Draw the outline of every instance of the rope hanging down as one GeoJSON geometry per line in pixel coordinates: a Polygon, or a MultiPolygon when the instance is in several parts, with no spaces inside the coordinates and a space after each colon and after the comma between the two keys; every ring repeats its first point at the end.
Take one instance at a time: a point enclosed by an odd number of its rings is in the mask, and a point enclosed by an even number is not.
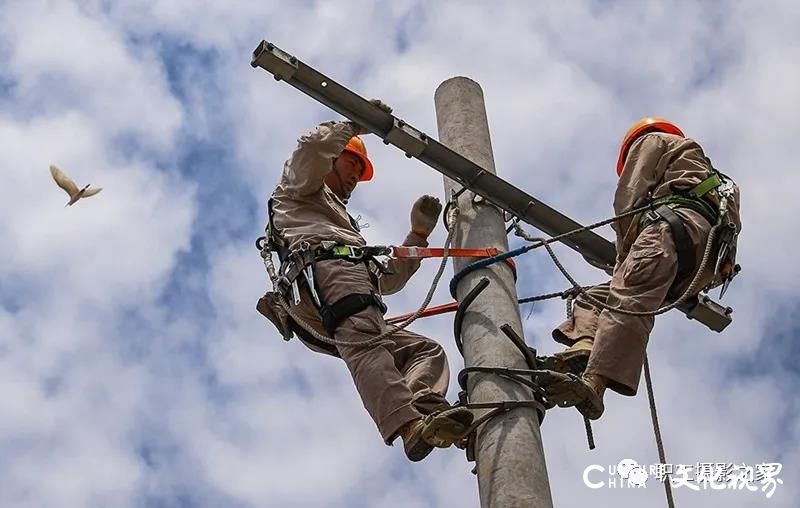
{"type": "MultiPolygon", "coordinates": [[[[520,348],[530,370],[484,367],[464,368],[459,375],[459,382],[463,390],[459,397],[461,404],[473,409],[492,408],[490,412],[475,421],[468,431],[467,452],[468,460],[474,460],[474,448],[475,431],[482,424],[497,415],[517,407],[549,408],[553,406],[535,380],[543,363],[535,356],[535,351],[525,345],[524,340],[517,336],[507,324],[501,328],[511,341],[520,348]],[[535,400],[523,401],[501,401],[489,403],[473,404],[468,402],[467,377],[472,372],[492,373],[532,388],[535,400]],[[524,378],[530,375],[531,381],[524,378]]],[[[710,258],[718,231],[723,223],[721,215],[709,233],[702,260],[686,290],[677,300],[654,311],[633,311],[607,305],[588,294],[585,287],[580,286],[564,267],[550,245],[564,237],[605,225],[628,216],[637,214],[651,208],[647,205],[603,221],[580,228],[548,239],[533,237],[527,234],[517,222],[512,223],[507,232],[514,228],[516,235],[533,244],[473,263],[454,276],[450,285],[451,294],[455,295],[457,284],[466,274],[541,247],[545,248],[558,269],[572,285],[570,290],[533,297],[536,301],[561,296],[567,298],[567,313],[569,318],[572,310],[572,301],[576,294],[580,294],[600,308],[629,315],[642,316],[658,315],[676,307],[690,296],[698,291],[697,287],[710,258]]],[[[645,356],[644,369],[654,433],[661,463],[666,463],[664,448],[659,425],[648,360],[645,356]]],[[[464,299],[458,310],[454,324],[454,334],[458,349],[463,354],[463,346],[461,338],[461,322],[466,308],[488,284],[488,279],[483,278],[464,299]]],[[[590,450],[595,448],[590,420],[583,418],[590,450]]],[[[665,490],[669,508],[675,508],[670,485],[665,482],[665,490]]],[[[544,414],[540,412],[540,423],[544,414]]]]}
{"type": "MultiPolygon", "coordinates": [[[[545,239],[531,237],[525,233],[519,225],[515,225],[517,235],[528,241],[534,241],[546,248],[552,260],[559,270],[571,283],[575,292],[583,294],[588,300],[602,308],[615,312],[632,315],[657,315],[672,309],[696,291],[699,281],[704,269],[707,265],[717,232],[722,225],[721,218],[711,229],[706,245],[703,258],[691,282],[685,292],[673,303],[651,312],[637,312],[609,306],[588,294],[570,275],[560,262],[549,244],[545,239]]],[[[654,392],[650,370],[648,357],[645,353],[644,362],[644,371],[649,405],[653,427],[660,463],[666,464],[665,452],[657,412],[654,392]]],[[[667,475],[664,485],[668,508],[674,508],[674,501],[671,488],[669,475],[667,475]]],[[[593,448],[593,442],[589,420],[585,419],[587,427],[587,436],[590,442],[590,448],[593,448]]],[[[568,314],[571,314],[570,302],[568,302],[568,314]]]]}
{"type": "MultiPolygon", "coordinates": [[[[540,368],[546,361],[536,356],[536,351],[525,343],[506,323],[500,328],[524,356],[529,369],[517,369],[494,367],[466,367],[459,373],[458,378],[462,391],[459,395],[459,405],[472,409],[491,409],[487,413],[476,419],[466,433],[467,439],[466,445],[468,460],[474,460],[474,442],[478,428],[493,417],[516,408],[525,407],[536,409],[541,424],[546,410],[555,406],[547,397],[536,378],[549,372],[540,368]],[[468,389],[468,378],[471,373],[493,374],[526,386],[532,390],[534,399],[475,403],[469,402],[468,389]]],[[[540,247],[545,247],[556,266],[572,285],[568,290],[519,299],[520,304],[560,297],[567,299],[567,313],[570,314],[572,301],[577,294],[582,294],[591,301],[604,309],[634,315],[655,315],[673,309],[695,291],[703,269],[707,265],[721,220],[711,229],[701,264],[690,285],[681,297],[671,304],[652,312],[637,312],[609,306],[585,293],[588,288],[580,286],[561,264],[550,244],[572,235],[600,227],[649,209],[647,205],[605,220],[564,233],[548,239],[531,237],[515,221],[510,228],[516,229],[516,234],[532,244],[470,264],[454,276],[450,284],[450,292],[455,298],[455,290],[459,281],[468,273],[520,255],[540,247]]],[[[445,210],[448,234],[443,250],[434,254],[442,256],[442,260],[425,299],[418,309],[398,325],[377,336],[358,342],[339,341],[318,332],[307,322],[298,316],[282,296],[276,300],[286,313],[300,326],[318,340],[336,346],[366,347],[380,341],[405,328],[425,313],[445,269],[459,211],[455,205],[445,210]]],[[[489,284],[488,279],[483,278],[457,307],[457,312],[454,321],[454,335],[458,349],[463,354],[463,343],[461,339],[461,326],[466,309],[489,284]]],[[[652,415],[660,459],[664,464],[664,454],[657,417],[648,364],[645,358],[645,372],[652,415]]],[[[267,242],[262,242],[261,253],[269,278],[274,287],[278,288],[278,278],[267,242]]],[[[590,450],[595,448],[590,421],[584,417],[585,426],[590,450]]],[[[667,484],[667,496],[670,507],[674,506],[670,490],[667,484]]],[[[421,257],[427,257],[434,252],[420,252],[421,257]]],[[[413,251],[408,251],[405,257],[414,256],[413,251]]],[[[441,308],[449,308],[453,304],[447,304],[441,308]]],[[[486,254],[494,253],[487,250],[486,254]]]]}
{"type": "MultiPolygon", "coordinates": [[[[659,460],[661,464],[666,464],[665,452],[659,424],[649,364],[648,356],[645,353],[644,360],[644,372],[653,427],[659,456],[659,460]]],[[[671,481],[670,476],[667,472],[664,483],[668,506],[670,508],[674,508],[674,501],[671,488],[671,481]]]]}

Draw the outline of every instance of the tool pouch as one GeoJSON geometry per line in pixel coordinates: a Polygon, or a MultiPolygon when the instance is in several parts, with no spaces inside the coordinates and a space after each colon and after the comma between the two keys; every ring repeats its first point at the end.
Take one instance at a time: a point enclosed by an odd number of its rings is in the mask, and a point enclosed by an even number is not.
{"type": "Polygon", "coordinates": [[[260,298],[255,308],[272,323],[276,327],[283,338],[287,341],[293,337],[293,333],[290,324],[290,318],[288,314],[280,305],[277,299],[281,297],[274,292],[270,291],[260,298]]]}

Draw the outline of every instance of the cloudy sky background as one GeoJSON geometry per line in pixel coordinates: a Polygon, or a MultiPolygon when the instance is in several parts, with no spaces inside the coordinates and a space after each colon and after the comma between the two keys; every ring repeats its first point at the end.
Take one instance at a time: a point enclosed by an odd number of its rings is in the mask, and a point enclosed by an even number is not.
{"type": "MultiPolygon", "coordinates": [[[[498,174],[582,222],[610,216],[618,141],[631,122],[646,113],[668,116],[701,142],[716,165],[739,181],[743,197],[742,274],[724,301],[735,308],[734,324],[720,336],[674,312],[658,320],[649,350],[668,462],[783,463],[782,483],[769,501],[762,492],[675,492],[677,506],[794,507],[800,491],[798,328],[797,197],[800,120],[800,5],[795,2],[434,2],[412,1],[199,2],[184,0],[0,0],[0,164],[4,185],[0,218],[0,506],[229,507],[477,507],[476,482],[460,450],[437,451],[421,464],[408,464],[399,447],[385,447],[356,395],[347,371],[339,361],[310,353],[298,342],[285,343],[253,307],[268,285],[253,240],[262,233],[266,201],[299,134],[338,115],[248,63],[252,49],[265,38],[365,97],[380,97],[408,122],[435,136],[434,89],[449,76],[468,75],[484,88],[498,174]],[[102,186],[104,192],[69,209],[46,168],[54,162],[78,182],[102,186]]],[[[581,419],[574,410],[552,410],[542,426],[555,506],[664,506],[663,489],[652,481],[641,491],[584,488],[580,475],[589,464],[611,465],[626,457],[647,464],[658,462],[643,383],[636,399],[608,395],[606,416],[594,426],[598,449],[587,451],[581,419]]],[[[364,234],[372,244],[399,242],[408,230],[407,210],[421,193],[442,194],[441,175],[372,138],[366,140],[378,172],[374,181],[358,189],[350,208],[371,224],[364,234]]],[[[544,254],[520,258],[520,296],[566,288],[544,254]]],[[[558,350],[548,331],[563,318],[563,301],[537,305],[525,322],[527,341],[544,353],[558,350]]],[[[391,315],[416,309],[437,266],[429,260],[404,293],[390,298],[391,315]]],[[[413,329],[442,340],[454,372],[464,366],[452,342],[450,316],[419,321],[413,329]]],[[[562,246],[562,259],[584,283],[600,281],[603,276],[562,246]]],[[[449,300],[444,283],[433,303],[449,300]]],[[[444,242],[438,229],[431,244],[444,242]]]]}

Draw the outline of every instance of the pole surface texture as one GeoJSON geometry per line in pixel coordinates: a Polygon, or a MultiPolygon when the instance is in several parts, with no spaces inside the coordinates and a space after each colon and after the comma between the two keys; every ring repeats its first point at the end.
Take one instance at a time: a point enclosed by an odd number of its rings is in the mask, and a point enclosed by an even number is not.
{"type": "MultiPolygon", "coordinates": [[[[538,420],[534,408],[519,408],[492,418],[478,430],[475,453],[481,508],[551,508],[552,503],[538,420]]],[[[488,268],[472,272],[459,282],[457,297],[459,302],[482,277],[487,277],[491,283],[470,306],[464,318],[462,329],[465,366],[527,368],[524,358],[499,328],[508,323],[519,335],[523,336],[514,277],[507,263],[497,263],[488,268]]],[[[478,83],[464,77],[456,77],[443,82],[434,93],[439,138],[442,143],[491,172],[495,170],[483,93],[478,83]]],[[[453,248],[497,248],[504,252],[509,250],[502,212],[467,190],[458,199],[460,213],[453,242],[453,248]]],[[[479,403],[509,400],[528,400],[533,396],[527,387],[495,375],[479,373],[471,375],[469,383],[470,401],[479,403]]],[[[451,189],[460,190],[461,185],[445,176],[446,200],[451,196],[451,189]]],[[[475,259],[453,258],[454,266],[457,272],[475,259]]]]}

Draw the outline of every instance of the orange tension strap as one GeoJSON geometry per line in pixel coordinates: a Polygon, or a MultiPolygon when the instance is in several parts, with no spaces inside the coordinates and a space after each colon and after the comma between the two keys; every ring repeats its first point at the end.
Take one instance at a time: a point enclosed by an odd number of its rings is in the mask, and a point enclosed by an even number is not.
{"type": "MultiPolygon", "coordinates": [[[[434,248],[407,246],[393,246],[393,256],[397,258],[416,259],[421,259],[435,257],[443,257],[444,253],[444,248],[434,248]]],[[[468,249],[452,248],[448,250],[448,256],[453,257],[470,257],[481,258],[492,257],[501,253],[497,248],[477,249],[468,249]]],[[[513,259],[510,258],[504,261],[511,267],[516,280],[516,267],[513,259]]]]}
{"type": "MultiPolygon", "coordinates": [[[[458,309],[458,302],[452,302],[450,303],[427,308],[421,313],[419,317],[427,317],[452,312],[458,309]]],[[[396,324],[404,321],[413,315],[413,312],[401,315],[392,317],[385,319],[386,323],[391,324],[396,324]]]]}

